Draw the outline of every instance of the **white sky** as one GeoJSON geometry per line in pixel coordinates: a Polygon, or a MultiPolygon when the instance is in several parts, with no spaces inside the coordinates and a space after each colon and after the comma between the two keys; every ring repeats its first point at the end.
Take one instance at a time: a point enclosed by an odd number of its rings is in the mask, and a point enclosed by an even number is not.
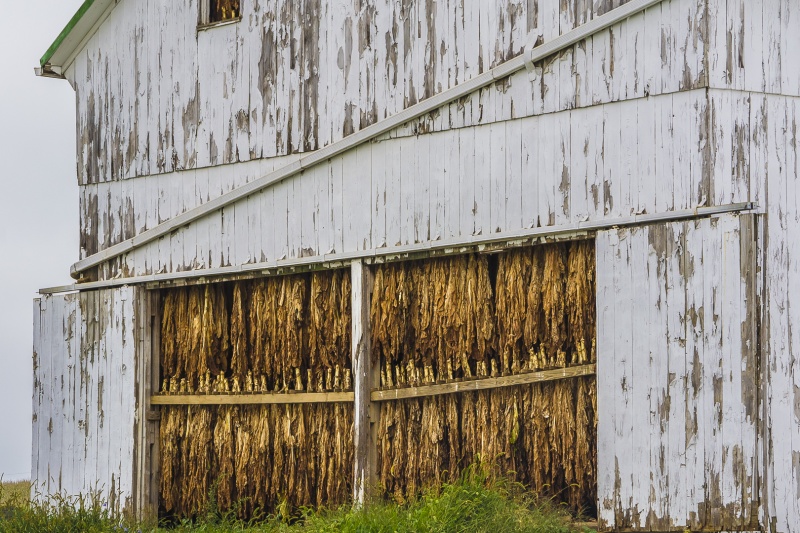
{"type": "Polygon", "coordinates": [[[78,196],[75,153],[75,96],[67,81],[36,78],[33,71],[38,60],[81,4],[83,0],[28,0],[20,3],[3,0],[0,21],[0,188],[0,357],[0,474],[5,480],[29,478],[31,461],[32,345],[32,302],[38,288],[69,283],[69,266],[78,258],[78,196]]]}

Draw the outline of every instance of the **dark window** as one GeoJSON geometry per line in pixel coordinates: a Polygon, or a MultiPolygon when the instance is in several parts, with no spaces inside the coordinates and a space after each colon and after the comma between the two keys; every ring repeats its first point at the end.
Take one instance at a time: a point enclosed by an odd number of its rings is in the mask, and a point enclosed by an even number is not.
{"type": "Polygon", "coordinates": [[[225,22],[239,20],[241,16],[241,0],[203,0],[200,4],[200,27],[204,26],[213,25],[225,22]]]}
{"type": "Polygon", "coordinates": [[[240,0],[210,0],[209,23],[238,19],[240,16],[240,0]]]}

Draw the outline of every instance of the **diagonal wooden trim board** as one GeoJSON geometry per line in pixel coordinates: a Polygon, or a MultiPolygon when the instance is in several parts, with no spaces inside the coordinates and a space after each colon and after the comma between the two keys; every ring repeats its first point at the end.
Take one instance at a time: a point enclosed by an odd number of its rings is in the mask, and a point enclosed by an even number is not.
{"type": "Polygon", "coordinates": [[[300,173],[307,169],[368,142],[408,122],[459,99],[532,65],[646,9],[662,2],[662,0],[632,0],[553,40],[532,49],[474,78],[425,100],[343,139],[302,157],[295,162],[171,219],[132,238],[117,244],[75,263],[71,268],[72,278],[79,279],[81,273],[170,233],[204,216],[300,173]]]}

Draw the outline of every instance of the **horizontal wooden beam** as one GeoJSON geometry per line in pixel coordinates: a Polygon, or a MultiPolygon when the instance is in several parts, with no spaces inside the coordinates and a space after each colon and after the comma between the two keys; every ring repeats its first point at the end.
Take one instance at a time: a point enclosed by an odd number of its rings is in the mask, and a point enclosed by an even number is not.
{"type": "Polygon", "coordinates": [[[618,227],[625,227],[695,219],[724,214],[750,211],[758,207],[756,203],[746,202],[731,204],[635,215],[504,232],[486,234],[375,249],[344,253],[333,253],[300,258],[292,258],[224,267],[171,272],[89,282],[40,289],[39,294],[52,294],[76,291],[86,291],[126,285],[151,284],[183,282],[190,280],[207,282],[211,279],[245,275],[256,276],[272,275],[282,270],[301,269],[306,267],[323,268],[340,268],[356,260],[383,262],[403,257],[436,253],[457,254],[475,251],[490,245],[516,247],[521,242],[592,235],[596,232],[618,227]]]}
{"type": "Polygon", "coordinates": [[[560,380],[596,374],[596,364],[587,365],[550,370],[493,378],[461,381],[457,382],[387,390],[380,390],[371,392],[371,399],[376,402],[389,401],[474,391],[493,389],[560,380]]]}
{"type": "MultiPolygon", "coordinates": [[[[371,400],[376,402],[389,401],[508,387],[567,379],[596,374],[596,364],[587,365],[513,375],[494,378],[489,378],[387,390],[375,390],[371,392],[371,400]]],[[[354,392],[325,392],[319,393],[216,394],[169,394],[155,395],[151,397],[151,405],[249,405],[282,404],[345,403],[354,401],[354,392]]]]}
{"type": "Polygon", "coordinates": [[[354,392],[324,392],[322,393],[271,393],[263,394],[259,393],[231,394],[174,394],[156,395],[151,397],[151,405],[248,405],[336,403],[354,402],[354,392]]]}

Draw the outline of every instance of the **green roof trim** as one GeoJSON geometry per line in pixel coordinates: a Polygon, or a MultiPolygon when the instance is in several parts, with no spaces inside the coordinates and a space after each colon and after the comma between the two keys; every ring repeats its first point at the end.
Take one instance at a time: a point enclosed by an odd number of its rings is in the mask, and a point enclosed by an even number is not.
{"type": "Polygon", "coordinates": [[[40,66],[43,67],[48,63],[55,53],[72,31],[77,24],[91,7],[96,0],[85,0],[84,2],[78,10],[45,53],[40,60],[40,66]]]}

